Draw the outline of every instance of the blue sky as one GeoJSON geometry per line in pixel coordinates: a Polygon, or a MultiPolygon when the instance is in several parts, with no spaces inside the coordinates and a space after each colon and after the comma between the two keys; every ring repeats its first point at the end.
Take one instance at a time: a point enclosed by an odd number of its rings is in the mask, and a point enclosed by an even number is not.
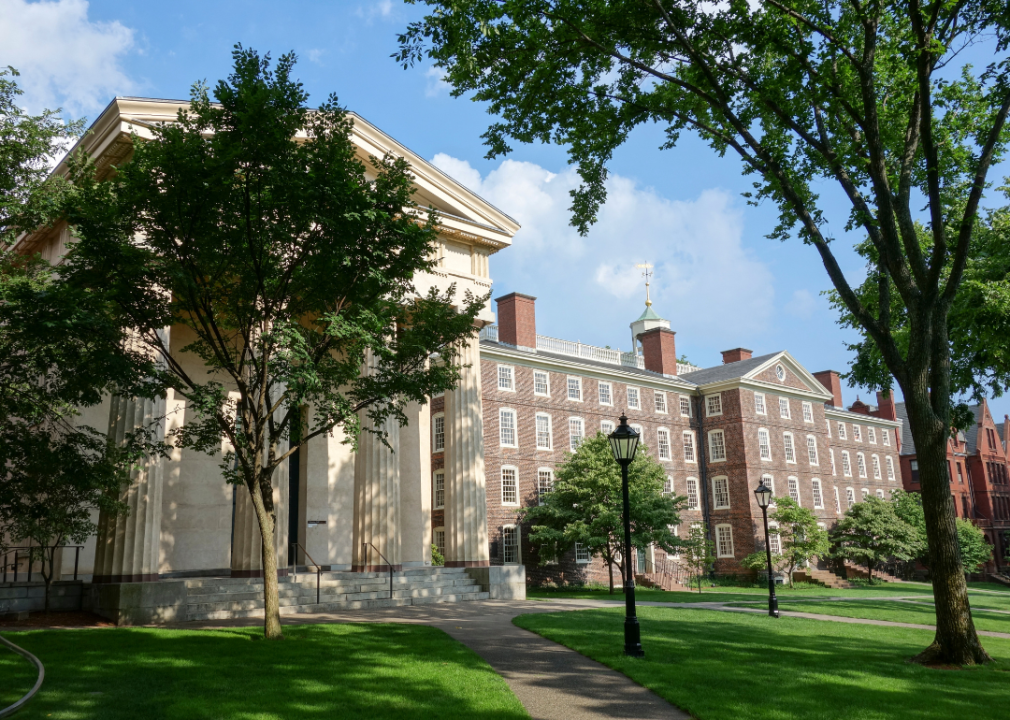
{"type": "MultiPolygon", "coordinates": [[[[777,216],[772,206],[748,207],[739,194],[751,186],[735,158],[719,158],[701,142],[686,136],[674,151],[657,151],[663,138],[659,128],[642,128],[618,153],[612,166],[611,197],[598,225],[583,239],[567,226],[568,189],[577,181],[561,147],[520,146],[507,159],[485,160],[481,137],[490,120],[485,108],[466,99],[453,99],[433,68],[422,66],[405,71],[389,57],[396,49],[396,35],[421,9],[390,0],[268,3],[257,0],[230,2],[176,0],[166,3],[0,0],[0,65],[19,68],[29,108],[62,106],[72,116],[93,119],[116,94],[185,99],[195,80],[213,82],[229,73],[231,48],[236,41],[276,56],[291,49],[300,57],[296,73],[316,102],[335,92],[340,101],[516,218],[523,226],[512,247],[491,258],[496,295],[517,291],[536,295],[539,333],[625,349],[630,345],[628,325],[643,310],[644,288],[635,264],[648,261],[656,266],[652,297],[655,307],[677,330],[677,349],[699,365],[720,363],[720,350],[744,345],[759,354],[786,348],[810,370],[846,369],[850,358],[843,344],[853,338],[835,324],[836,317],[821,294],[830,285],[816,252],[796,241],[781,242],[765,239],[777,216]]],[[[851,252],[841,251],[841,264],[855,282],[863,276],[861,263],[851,252]]],[[[844,248],[843,214],[836,212],[832,228],[844,248]]],[[[1010,401],[1002,399],[991,404],[998,418],[1010,410],[1010,401]]],[[[857,390],[845,389],[846,405],[855,400],[857,390]]]]}

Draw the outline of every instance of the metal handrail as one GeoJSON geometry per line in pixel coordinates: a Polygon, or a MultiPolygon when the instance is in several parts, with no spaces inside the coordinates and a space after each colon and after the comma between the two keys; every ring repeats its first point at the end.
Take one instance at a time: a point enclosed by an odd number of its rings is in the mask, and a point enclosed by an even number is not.
{"type": "Polygon", "coordinates": [[[38,669],[38,674],[37,679],[32,689],[20,699],[13,704],[5,708],[0,709],[0,718],[10,717],[31,700],[40,688],[44,680],[45,674],[45,670],[43,665],[39,659],[31,653],[21,648],[0,636],[0,643],[2,643],[18,654],[23,656],[35,665],[38,669]]]}
{"type": "MultiPolygon", "coordinates": [[[[8,569],[13,570],[13,578],[12,582],[18,582],[18,568],[20,560],[19,555],[19,551],[26,550],[30,552],[24,557],[28,560],[27,577],[26,582],[31,582],[32,569],[31,550],[36,549],[41,546],[20,546],[16,547],[11,547],[2,555],[3,559],[0,563],[2,567],[2,582],[7,583],[8,569]],[[14,559],[12,563],[8,563],[8,559],[11,554],[12,550],[14,559]]],[[[79,560],[80,552],[84,546],[75,545],[75,546],[64,545],[59,548],[71,548],[75,549],[75,557],[73,581],[78,579],[79,560]]]]}
{"type": "Polygon", "coordinates": [[[316,569],[317,581],[317,600],[316,604],[320,605],[321,567],[299,542],[290,543],[290,546],[300,548],[305,555],[316,569]]]}
{"type": "MultiPolygon", "coordinates": [[[[363,549],[363,553],[367,559],[367,555],[367,546],[371,546],[386,563],[389,568],[390,576],[390,582],[389,597],[391,601],[393,598],[393,575],[394,571],[393,566],[383,554],[371,542],[362,542],[363,549]]],[[[367,560],[366,561],[366,568],[367,566],[367,560]]]]}

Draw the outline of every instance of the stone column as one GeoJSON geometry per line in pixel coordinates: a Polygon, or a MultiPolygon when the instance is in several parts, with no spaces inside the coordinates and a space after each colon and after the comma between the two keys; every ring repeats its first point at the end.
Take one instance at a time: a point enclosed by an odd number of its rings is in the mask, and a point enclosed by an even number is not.
{"type": "Polygon", "coordinates": [[[475,337],[464,347],[459,363],[464,366],[458,388],[445,393],[445,523],[446,567],[489,567],[489,557],[484,459],[479,339],[475,337]]]}
{"type": "MultiPolygon", "coordinates": [[[[163,465],[161,457],[149,457],[132,473],[130,485],[122,491],[121,498],[129,509],[128,513],[111,516],[103,510],[99,516],[95,565],[93,579],[95,583],[145,582],[158,580],[163,480],[163,465]]],[[[112,397],[109,424],[109,437],[119,443],[123,442],[127,434],[157,423],[156,440],[164,441],[165,399],[152,400],[118,397],[112,397]]]]}
{"type": "Polygon", "coordinates": [[[431,514],[432,475],[431,468],[431,439],[430,434],[431,420],[430,405],[411,402],[405,409],[409,422],[407,426],[400,428],[399,446],[400,486],[401,509],[400,513],[401,559],[404,568],[430,566],[432,537],[431,514]]]}
{"type": "Polygon", "coordinates": [[[400,477],[398,452],[400,428],[395,419],[388,420],[383,424],[391,450],[375,435],[367,430],[373,424],[362,412],[360,433],[355,461],[355,495],[354,504],[353,571],[364,572],[377,572],[388,571],[391,564],[394,570],[402,570],[400,526],[400,477]],[[378,551],[369,546],[364,548],[363,543],[371,543],[378,551]],[[388,565],[380,556],[380,551],[388,561],[388,565]]]}
{"type": "MultiPolygon", "coordinates": [[[[259,524],[248,488],[244,485],[236,486],[232,543],[231,577],[263,577],[262,542],[259,524]]],[[[288,464],[286,460],[275,471],[272,479],[275,520],[274,536],[277,554],[278,576],[288,575],[288,511],[287,507],[288,487],[288,464]]],[[[287,452],[288,442],[284,439],[279,445],[278,453],[287,452]]]]}

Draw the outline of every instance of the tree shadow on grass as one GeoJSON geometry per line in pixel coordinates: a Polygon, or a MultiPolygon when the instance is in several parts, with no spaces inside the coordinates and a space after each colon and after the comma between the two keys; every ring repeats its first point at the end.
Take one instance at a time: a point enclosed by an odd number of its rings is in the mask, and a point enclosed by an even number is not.
{"type": "Polygon", "coordinates": [[[48,672],[43,689],[19,718],[64,718],[68,720],[138,718],[153,719],[368,718],[456,717],[475,718],[524,718],[528,716],[502,679],[474,653],[433,627],[371,624],[287,626],[284,641],[270,642],[259,639],[260,630],[201,631],[140,629],[40,631],[19,633],[19,644],[42,658],[48,672]]]}
{"type": "MultiPolygon", "coordinates": [[[[915,603],[881,600],[859,600],[855,601],[812,603],[780,603],[780,609],[787,611],[817,613],[842,617],[858,618],[927,625],[936,625],[935,606],[925,603],[915,603]]],[[[998,613],[987,613],[983,607],[977,607],[972,601],[973,615],[976,629],[998,632],[1010,633],[1010,615],[1002,615],[998,613]]]]}
{"type": "MultiPolygon", "coordinates": [[[[942,720],[965,717],[975,720],[1005,718],[1009,676],[993,667],[975,668],[958,672],[942,672],[907,663],[908,658],[922,650],[932,639],[928,631],[783,618],[776,620],[763,615],[737,614],[685,609],[640,608],[645,660],[626,659],[622,651],[623,611],[606,609],[559,614],[522,616],[515,622],[617,669],[702,720],[725,718],[764,718],[782,720],[817,718],[874,719],[913,717],[942,720]]],[[[985,646],[1005,667],[1010,655],[1010,641],[985,638],[985,646]]]]}

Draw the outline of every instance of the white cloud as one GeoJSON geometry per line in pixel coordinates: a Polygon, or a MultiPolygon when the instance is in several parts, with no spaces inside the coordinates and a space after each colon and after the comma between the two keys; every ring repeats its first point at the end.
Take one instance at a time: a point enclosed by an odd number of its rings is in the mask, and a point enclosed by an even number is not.
{"type": "Polygon", "coordinates": [[[306,56],[309,61],[315,64],[319,65],[323,65],[322,58],[326,51],[322,49],[314,48],[307,51],[306,56]]]}
{"type": "Polygon", "coordinates": [[[32,111],[62,106],[73,115],[102,108],[116,95],[128,94],[135,86],[122,67],[123,56],[134,47],[134,31],[118,22],[93,22],[88,19],[89,4],[84,0],[44,0],[37,2],[22,0],[0,0],[0,47],[3,51],[0,63],[14,67],[20,71],[19,85],[26,91],[21,101],[32,111]]]}
{"type": "Polygon", "coordinates": [[[356,11],[357,16],[370,21],[377,17],[388,19],[392,17],[393,4],[392,0],[374,0],[365,6],[359,6],[356,11]]]}
{"type": "Polygon", "coordinates": [[[814,313],[817,308],[817,303],[816,299],[811,292],[805,289],[800,289],[793,292],[792,296],[789,301],[785,304],[784,309],[787,314],[802,319],[809,319],[814,313]]]}
{"type": "Polygon", "coordinates": [[[435,97],[450,89],[450,85],[445,79],[445,70],[433,66],[428,68],[425,74],[427,80],[425,94],[428,97],[435,97]]]}
{"type": "Polygon", "coordinates": [[[533,163],[506,160],[484,177],[466,162],[440,153],[432,163],[517,220],[522,226],[511,247],[492,258],[492,275],[496,284],[495,293],[517,291],[538,295],[539,317],[567,317],[578,326],[562,336],[601,344],[616,343],[627,350],[626,327],[643,310],[644,282],[636,263],[651,262],[656,266],[651,290],[655,310],[670,320],[680,339],[738,345],[758,340],[767,329],[775,308],[773,276],[768,267],[743,246],[742,214],[729,194],[720,190],[704,190],[691,201],[670,200],[628,178],[612,174],[608,182],[608,198],[588,236],[582,238],[570,225],[570,192],[580,181],[573,167],[556,174],[533,163]]]}

